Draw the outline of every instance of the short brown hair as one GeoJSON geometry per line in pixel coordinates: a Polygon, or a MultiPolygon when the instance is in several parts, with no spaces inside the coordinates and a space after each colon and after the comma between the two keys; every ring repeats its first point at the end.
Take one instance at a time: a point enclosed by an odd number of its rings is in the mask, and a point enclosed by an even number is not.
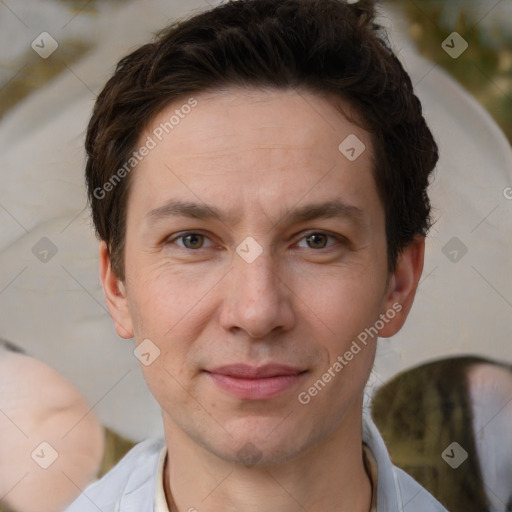
{"type": "Polygon", "coordinates": [[[86,179],[94,224],[98,237],[108,243],[114,273],[124,282],[124,247],[130,174],[122,172],[123,179],[106,187],[130,158],[141,134],[151,119],[167,105],[191,95],[233,86],[305,90],[333,99],[333,108],[337,108],[336,98],[349,103],[356,111],[363,127],[371,134],[375,159],[373,173],[385,212],[388,270],[394,272],[400,252],[417,234],[426,235],[431,226],[428,194],[429,176],[438,161],[437,146],[423,116],[420,102],[414,93],[411,79],[391,49],[382,28],[375,22],[376,12],[373,0],[360,0],[356,3],[343,0],[234,0],[184,20],[179,20],[159,33],[155,41],[141,47],[122,59],[97,99],[86,137],[87,164],[86,179]]]}

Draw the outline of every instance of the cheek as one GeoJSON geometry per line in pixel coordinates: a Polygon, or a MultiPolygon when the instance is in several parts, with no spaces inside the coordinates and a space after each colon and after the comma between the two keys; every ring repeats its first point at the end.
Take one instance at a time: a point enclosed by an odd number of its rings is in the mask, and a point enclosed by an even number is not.
{"type": "Polygon", "coordinates": [[[183,387],[195,376],[198,345],[197,340],[202,339],[202,333],[212,314],[211,299],[214,293],[214,287],[219,278],[200,271],[198,266],[193,270],[189,268],[179,270],[161,263],[146,266],[138,273],[128,294],[130,311],[132,317],[136,341],[138,346],[149,341],[157,347],[152,349],[158,355],[150,365],[141,365],[145,380],[155,397],[162,404],[170,399],[174,400],[172,405],[176,407],[183,392],[183,387]]]}
{"type": "Polygon", "coordinates": [[[134,280],[133,285],[129,290],[129,303],[137,339],[143,336],[161,339],[173,337],[173,332],[179,332],[185,325],[189,328],[195,326],[200,327],[200,319],[204,314],[205,300],[220,278],[221,274],[215,271],[204,272],[204,267],[197,265],[193,268],[188,268],[184,265],[169,266],[166,262],[150,265],[140,266],[141,270],[134,280]]]}
{"type": "Polygon", "coordinates": [[[339,343],[343,344],[350,338],[355,337],[368,326],[373,324],[378,317],[382,303],[382,294],[385,287],[385,279],[369,265],[360,265],[356,270],[353,266],[346,268],[330,269],[329,275],[316,275],[308,279],[300,278],[303,285],[300,295],[311,310],[309,314],[326,334],[330,334],[339,343]]]}

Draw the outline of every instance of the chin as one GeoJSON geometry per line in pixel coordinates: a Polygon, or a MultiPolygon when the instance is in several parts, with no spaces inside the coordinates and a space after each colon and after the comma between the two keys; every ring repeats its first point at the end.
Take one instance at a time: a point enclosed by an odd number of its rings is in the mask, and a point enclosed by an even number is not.
{"type": "Polygon", "coordinates": [[[219,444],[212,439],[205,448],[227,462],[239,464],[250,467],[260,467],[280,465],[291,461],[299,457],[315,444],[320,433],[316,432],[307,433],[303,426],[292,431],[285,428],[285,422],[281,423],[274,421],[266,421],[264,425],[259,421],[250,426],[246,425],[245,429],[230,430],[232,436],[228,436],[219,444]]]}

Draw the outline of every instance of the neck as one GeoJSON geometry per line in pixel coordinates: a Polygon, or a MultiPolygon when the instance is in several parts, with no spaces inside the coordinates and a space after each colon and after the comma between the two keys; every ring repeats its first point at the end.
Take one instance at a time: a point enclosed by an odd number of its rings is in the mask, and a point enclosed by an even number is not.
{"type": "Polygon", "coordinates": [[[164,417],[165,432],[168,450],[168,458],[165,468],[165,490],[170,512],[268,512],[278,510],[282,512],[318,512],[328,510],[349,510],[353,512],[369,512],[371,503],[372,485],[364,466],[362,450],[361,425],[361,410],[358,415],[347,416],[333,433],[304,452],[298,454],[286,462],[248,466],[221,458],[197,444],[172,422],[168,417],[164,417]]]}

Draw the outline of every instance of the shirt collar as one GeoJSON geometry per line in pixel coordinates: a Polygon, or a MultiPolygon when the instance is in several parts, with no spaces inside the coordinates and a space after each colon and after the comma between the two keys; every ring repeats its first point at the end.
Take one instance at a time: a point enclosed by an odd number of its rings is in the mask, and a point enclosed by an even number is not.
{"type": "MultiPolygon", "coordinates": [[[[363,458],[366,470],[371,481],[372,487],[372,495],[370,512],[377,512],[378,478],[379,474],[377,461],[369,445],[363,442],[363,458]]],[[[159,457],[156,482],[154,512],[169,512],[169,510],[165,494],[164,485],[164,477],[165,479],[164,469],[167,456],[167,447],[164,445],[159,457]]],[[[375,433],[370,433],[370,442],[375,441],[375,433]]],[[[380,434],[377,433],[380,439],[380,434]]]]}
{"type": "Polygon", "coordinates": [[[363,443],[363,459],[366,471],[370,479],[372,487],[372,494],[371,499],[370,512],[377,512],[377,498],[378,476],[378,468],[376,460],[372,453],[370,449],[367,445],[363,443]]]}
{"type": "Polygon", "coordinates": [[[379,472],[379,476],[377,484],[377,510],[381,511],[403,511],[403,504],[400,497],[402,495],[398,492],[398,478],[396,474],[395,469],[390,459],[385,445],[380,433],[371,418],[369,411],[364,410],[363,415],[363,431],[362,433],[363,441],[369,448],[375,459],[379,472]]]}
{"type": "Polygon", "coordinates": [[[161,451],[158,463],[157,475],[156,482],[156,488],[154,506],[154,512],[169,512],[169,510],[165,494],[164,485],[164,480],[165,476],[164,471],[165,463],[167,456],[167,448],[165,445],[161,451]]]}

